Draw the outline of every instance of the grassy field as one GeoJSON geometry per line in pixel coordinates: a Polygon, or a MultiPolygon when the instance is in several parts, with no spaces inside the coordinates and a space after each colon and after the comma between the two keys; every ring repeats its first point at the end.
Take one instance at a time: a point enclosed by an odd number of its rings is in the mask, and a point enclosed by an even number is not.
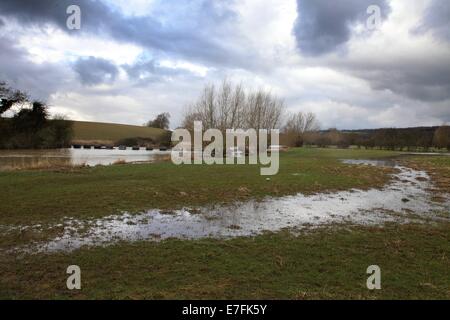
{"type": "Polygon", "coordinates": [[[239,238],[226,241],[209,240],[191,241],[170,240],[160,243],[139,242],[116,245],[104,248],[82,249],[70,254],[33,255],[20,258],[9,256],[4,258],[0,268],[0,298],[7,299],[39,298],[44,299],[204,299],[417,299],[450,299],[450,225],[443,224],[438,226],[422,225],[389,225],[382,228],[368,228],[322,229],[296,237],[284,232],[249,238],[239,238]],[[82,271],[82,288],[79,292],[66,290],[66,267],[73,264],[79,265],[82,271]],[[367,267],[374,264],[379,265],[382,271],[382,289],[370,291],[366,287],[367,267]]]}
{"type": "Polygon", "coordinates": [[[73,140],[77,142],[101,141],[112,142],[122,139],[127,138],[137,137],[157,139],[164,133],[164,130],[156,128],[152,128],[140,126],[94,122],[74,121],[73,122],[74,135],[73,140]]]}
{"type": "MultiPolygon", "coordinates": [[[[226,240],[167,240],[159,243],[151,242],[121,243],[107,247],[83,248],[70,253],[41,254],[18,256],[3,250],[14,244],[35,240],[32,235],[20,233],[14,238],[2,237],[0,243],[0,298],[115,299],[167,299],[171,298],[210,299],[226,298],[243,299],[450,299],[450,225],[447,221],[421,224],[389,224],[377,227],[359,227],[347,225],[320,228],[295,236],[286,231],[226,240]],[[82,291],[70,291],[66,289],[66,267],[74,263],[82,268],[82,291]],[[382,290],[369,291],[366,287],[366,268],[374,263],[382,269],[382,290]]],[[[337,160],[344,158],[369,158],[390,157],[396,153],[380,151],[319,149],[296,149],[282,155],[279,174],[268,181],[259,175],[259,166],[175,166],[170,163],[146,165],[129,165],[81,169],[74,172],[36,171],[0,172],[0,225],[55,221],[65,215],[83,218],[110,214],[116,210],[136,210],[155,207],[174,208],[187,205],[191,206],[242,199],[302,192],[307,193],[356,187],[363,188],[382,186],[389,179],[388,170],[372,167],[346,166],[337,160]],[[245,186],[246,192],[238,191],[245,186]]],[[[428,170],[436,183],[436,192],[449,192],[450,157],[416,157],[403,160],[408,164],[428,170]]]]}
{"type": "Polygon", "coordinates": [[[259,174],[260,167],[256,165],[201,165],[187,165],[177,166],[169,162],[135,165],[121,165],[87,168],[69,171],[53,171],[45,170],[0,172],[0,224],[19,224],[52,222],[65,216],[76,217],[98,217],[113,214],[120,210],[135,211],[152,208],[163,208],[174,209],[186,206],[196,206],[211,203],[222,203],[251,198],[261,198],[268,195],[277,196],[301,192],[308,193],[356,188],[364,188],[384,185],[389,178],[387,174],[391,170],[364,166],[358,167],[342,164],[338,159],[347,158],[368,158],[392,156],[397,153],[382,151],[309,149],[305,148],[281,153],[279,173],[268,180],[259,174]]]}

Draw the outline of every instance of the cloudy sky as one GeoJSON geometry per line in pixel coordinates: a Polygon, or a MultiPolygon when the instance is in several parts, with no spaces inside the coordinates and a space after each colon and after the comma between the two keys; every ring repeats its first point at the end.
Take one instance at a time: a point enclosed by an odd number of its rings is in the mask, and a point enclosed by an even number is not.
{"type": "Polygon", "coordinates": [[[163,111],[172,114],[172,128],[180,124],[186,105],[196,98],[206,83],[218,83],[225,78],[253,89],[264,88],[285,99],[289,111],[312,111],[318,116],[323,128],[334,127],[345,129],[438,125],[450,121],[450,1],[444,0],[209,0],[0,0],[0,78],[15,87],[26,90],[35,98],[48,101],[52,113],[64,114],[76,120],[141,124],[163,111]],[[67,29],[67,6],[77,4],[81,10],[81,30],[67,29]],[[367,8],[375,4],[381,11],[381,23],[373,30],[367,8]]]}

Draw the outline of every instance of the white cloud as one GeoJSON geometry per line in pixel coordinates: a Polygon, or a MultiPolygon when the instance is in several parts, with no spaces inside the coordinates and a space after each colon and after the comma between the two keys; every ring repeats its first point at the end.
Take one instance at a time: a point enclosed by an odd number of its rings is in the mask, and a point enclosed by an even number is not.
{"type": "MultiPolygon", "coordinates": [[[[450,102],[446,88],[450,86],[446,73],[450,65],[450,43],[435,39],[432,32],[414,32],[431,0],[406,1],[402,0],[390,0],[391,12],[381,29],[369,34],[359,26],[354,29],[345,49],[319,56],[304,56],[298,51],[292,29],[297,16],[296,1],[270,1],[244,0],[234,2],[229,6],[237,13],[230,22],[218,14],[225,28],[209,32],[209,24],[200,30],[189,30],[193,43],[177,38],[171,43],[171,29],[178,19],[183,27],[196,23],[180,20],[196,17],[193,13],[177,10],[175,18],[165,25],[167,17],[161,17],[164,38],[164,50],[154,50],[141,44],[135,44],[92,33],[69,34],[53,26],[22,26],[9,20],[0,31],[0,35],[14,33],[16,41],[34,65],[65,66],[60,69],[70,84],[64,83],[54,89],[49,98],[52,112],[65,113],[75,119],[141,124],[161,112],[171,112],[173,128],[181,123],[184,107],[201,93],[202,86],[209,82],[219,83],[224,77],[252,88],[263,87],[284,98],[290,111],[314,111],[324,127],[357,128],[389,126],[437,125],[450,120],[450,102]],[[119,73],[114,82],[87,88],[80,83],[71,66],[78,58],[91,56],[107,60],[118,66],[119,73]],[[126,65],[131,66],[142,60],[154,62],[158,66],[180,72],[168,72],[140,82],[127,76],[126,65]],[[210,57],[218,48],[224,48],[217,60],[210,57]],[[203,43],[205,47],[191,47],[203,43]],[[182,55],[184,49],[190,53],[182,55]]],[[[144,16],[156,12],[170,14],[163,1],[120,0],[113,5],[127,16],[144,16]]],[[[203,16],[205,23],[214,23],[214,19],[203,16]]],[[[197,11],[202,5],[192,6],[197,11]]],[[[183,3],[185,9],[191,7],[183,3]]]]}
{"type": "Polygon", "coordinates": [[[70,35],[60,29],[50,26],[43,28],[30,28],[23,30],[12,21],[10,26],[16,30],[16,39],[19,45],[28,52],[32,61],[36,63],[49,62],[72,62],[76,60],[80,57],[86,57],[91,56],[106,59],[118,64],[132,63],[140,55],[144,52],[144,49],[132,44],[122,43],[95,35],[88,34],[84,34],[77,36],[70,35]]]}

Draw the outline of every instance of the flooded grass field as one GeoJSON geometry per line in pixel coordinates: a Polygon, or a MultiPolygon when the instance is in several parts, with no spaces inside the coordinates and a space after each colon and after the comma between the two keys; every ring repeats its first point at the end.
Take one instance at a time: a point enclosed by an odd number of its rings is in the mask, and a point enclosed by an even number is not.
{"type": "Polygon", "coordinates": [[[89,167],[74,171],[17,171],[1,172],[0,231],[0,297],[15,298],[196,298],[368,298],[450,298],[449,284],[450,232],[450,158],[445,156],[427,157],[420,155],[399,158],[397,153],[360,150],[303,149],[282,153],[280,174],[268,180],[260,177],[258,168],[247,166],[218,167],[210,166],[186,166],[181,169],[168,163],[114,166],[89,167]],[[383,271],[383,291],[369,292],[364,286],[367,264],[379,264],[383,271]],[[69,293],[65,288],[66,266],[75,263],[83,269],[83,290],[69,293]],[[208,184],[208,193],[201,191],[204,184],[208,184]]]}
{"type": "MultiPolygon", "coordinates": [[[[299,231],[334,224],[378,225],[388,222],[396,222],[401,223],[448,219],[450,218],[439,213],[450,211],[450,198],[443,202],[433,202],[430,191],[432,184],[427,173],[402,166],[394,160],[343,160],[344,163],[355,165],[384,166],[392,167],[397,171],[393,176],[393,182],[380,189],[359,190],[355,189],[334,193],[320,193],[308,196],[300,194],[278,198],[267,198],[261,201],[246,201],[224,206],[211,206],[178,210],[150,210],[137,214],[112,215],[101,219],[91,220],[68,219],[62,222],[64,233],[51,241],[28,248],[29,252],[72,250],[85,246],[114,244],[119,241],[134,241],[143,240],[158,241],[170,238],[188,239],[209,238],[226,238],[244,236],[254,236],[268,231],[275,232],[285,229],[299,231]]],[[[19,226],[18,229],[36,228],[36,226],[19,226]]]]}

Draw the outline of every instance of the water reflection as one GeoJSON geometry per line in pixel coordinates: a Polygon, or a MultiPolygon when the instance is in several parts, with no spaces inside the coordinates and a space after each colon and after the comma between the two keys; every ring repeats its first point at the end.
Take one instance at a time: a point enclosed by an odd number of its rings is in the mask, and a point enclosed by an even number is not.
{"type": "MultiPolygon", "coordinates": [[[[443,203],[434,202],[429,191],[432,185],[428,175],[422,171],[395,165],[398,172],[394,174],[394,180],[382,189],[359,190],[355,189],[333,193],[321,193],[313,195],[300,194],[276,198],[267,198],[261,202],[255,201],[239,202],[232,205],[225,205],[178,210],[170,212],[155,209],[133,215],[127,213],[110,216],[100,219],[87,220],[68,219],[63,222],[64,234],[50,241],[28,249],[32,252],[70,250],[85,246],[106,245],[121,241],[149,240],[154,241],[170,238],[193,239],[209,237],[216,238],[224,238],[240,236],[252,236],[267,231],[278,231],[284,228],[298,230],[337,223],[366,224],[379,224],[388,221],[405,222],[417,219],[448,219],[436,215],[437,212],[448,212],[450,208],[450,201],[443,203]]],[[[391,162],[365,160],[357,161],[345,161],[367,165],[391,165],[391,162]]]]}
{"type": "Polygon", "coordinates": [[[383,166],[381,167],[394,167],[398,165],[396,161],[392,159],[386,159],[370,160],[350,159],[344,159],[340,161],[346,164],[357,165],[383,166]]]}
{"type": "Polygon", "coordinates": [[[170,151],[153,150],[149,151],[142,148],[138,150],[133,150],[129,148],[122,150],[115,148],[111,150],[105,149],[72,149],[36,150],[0,150],[0,169],[4,170],[7,169],[35,167],[42,165],[86,165],[90,166],[101,165],[109,165],[118,161],[131,162],[153,162],[161,160],[171,154],[170,151]]]}

